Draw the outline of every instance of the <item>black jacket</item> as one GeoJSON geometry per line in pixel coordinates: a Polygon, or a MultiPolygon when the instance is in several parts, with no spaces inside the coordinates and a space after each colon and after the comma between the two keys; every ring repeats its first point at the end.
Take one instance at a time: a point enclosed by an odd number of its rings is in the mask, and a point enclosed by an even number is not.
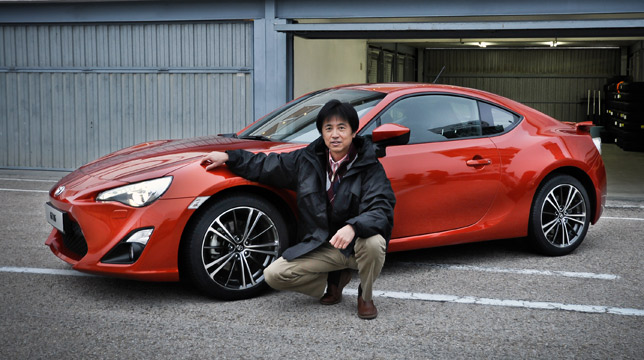
{"type": "MultiPolygon", "coordinates": [[[[388,243],[391,236],[395,198],[389,181],[381,164],[377,159],[371,141],[357,135],[352,142],[358,151],[358,158],[344,176],[337,189],[333,209],[328,211],[329,205],[326,190],[326,165],[328,160],[327,149],[321,136],[305,148],[288,153],[255,154],[242,150],[233,150],[227,151],[229,159],[226,163],[230,170],[236,174],[250,180],[273,186],[286,188],[296,191],[299,218],[297,239],[281,255],[287,260],[291,260],[310,252],[329,240],[345,224],[352,224],[357,237],[365,238],[378,234],[382,235],[388,243]]],[[[343,253],[348,256],[353,250],[355,238],[343,253]]]]}

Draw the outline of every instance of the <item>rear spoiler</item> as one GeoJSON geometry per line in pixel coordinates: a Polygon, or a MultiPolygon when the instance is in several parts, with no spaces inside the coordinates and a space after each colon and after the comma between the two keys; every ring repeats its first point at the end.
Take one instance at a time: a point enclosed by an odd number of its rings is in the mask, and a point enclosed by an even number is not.
{"type": "MultiPolygon", "coordinates": [[[[595,127],[597,126],[591,121],[584,121],[582,122],[564,122],[564,123],[575,126],[577,134],[590,134],[594,136],[592,137],[596,137],[591,133],[595,132],[590,130],[595,127]]],[[[596,136],[599,136],[598,133],[596,136]]]]}

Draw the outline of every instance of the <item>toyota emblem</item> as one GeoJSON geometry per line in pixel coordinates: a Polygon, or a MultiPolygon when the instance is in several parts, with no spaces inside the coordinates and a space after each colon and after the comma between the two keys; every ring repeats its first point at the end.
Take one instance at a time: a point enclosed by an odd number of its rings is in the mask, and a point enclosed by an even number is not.
{"type": "Polygon", "coordinates": [[[57,188],[54,194],[54,196],[58,196],[62,194],[65,189],[65,186],[61,186],[57,188]]]}

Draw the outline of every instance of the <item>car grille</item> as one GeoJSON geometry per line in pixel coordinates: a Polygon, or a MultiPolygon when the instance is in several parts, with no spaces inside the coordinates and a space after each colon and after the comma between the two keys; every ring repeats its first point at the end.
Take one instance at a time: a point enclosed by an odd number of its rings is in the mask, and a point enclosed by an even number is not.
{"type": "Polygon", "coordinates": [[[63,235],[63,243],[66,248],[70,251],[80,256],[80,258],[84,257],[87,253],[88,249],[86,241],[79,225],[74,221],[69,220],[66,225],[66,231],[63,235]]]}

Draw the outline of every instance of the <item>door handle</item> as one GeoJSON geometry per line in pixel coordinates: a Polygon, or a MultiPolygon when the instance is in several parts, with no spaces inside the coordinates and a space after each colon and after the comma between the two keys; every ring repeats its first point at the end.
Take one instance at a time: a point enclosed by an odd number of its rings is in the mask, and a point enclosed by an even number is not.
{"type": "Polygon", "coordinates": [[[472,167],[489,165],[491,164],[491,160],[489,159],[472,159],[466,161],[467,166],[474,166],[472,167]]]}

